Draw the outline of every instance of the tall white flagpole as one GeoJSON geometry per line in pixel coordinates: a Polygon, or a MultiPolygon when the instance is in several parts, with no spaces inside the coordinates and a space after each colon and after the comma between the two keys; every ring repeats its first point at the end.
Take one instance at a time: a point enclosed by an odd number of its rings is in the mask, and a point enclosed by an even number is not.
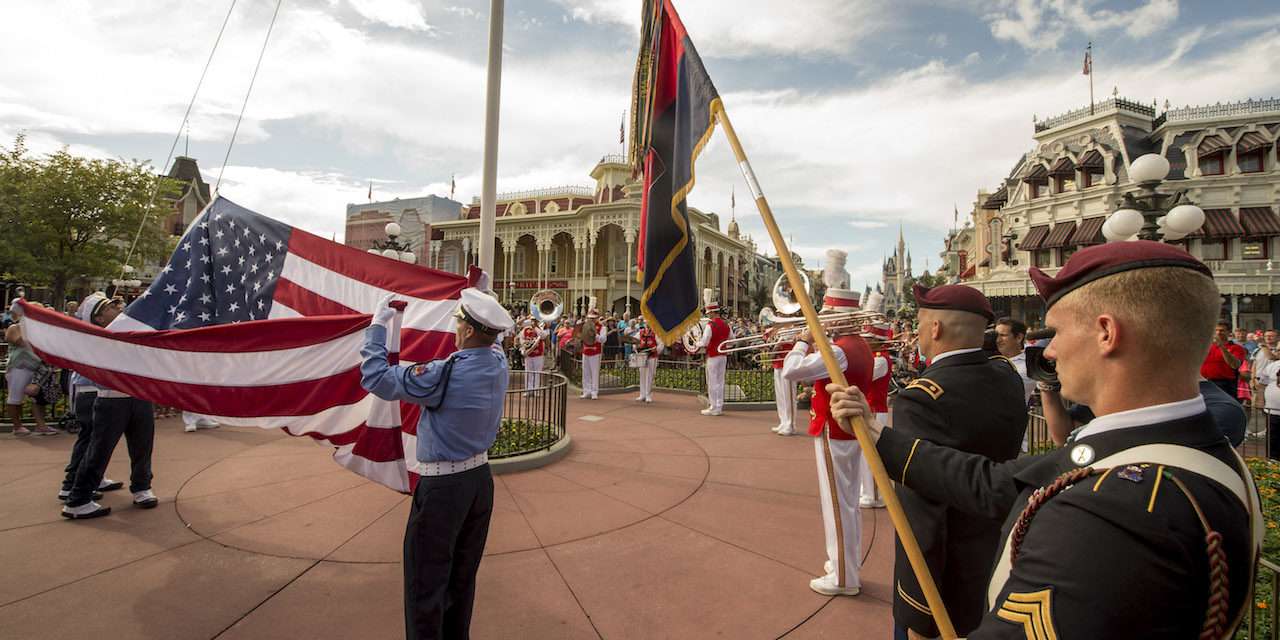
{"type": "Polygon", "coordinates": [[[484,144],[480,224],[479,233],[479,267],[489,275],[491,286],[496,287],[496,274],[494,270],[494,259],[496,240],[496,186],[500,101],[504,0],[491,0],[487,70],[484,144]]]}

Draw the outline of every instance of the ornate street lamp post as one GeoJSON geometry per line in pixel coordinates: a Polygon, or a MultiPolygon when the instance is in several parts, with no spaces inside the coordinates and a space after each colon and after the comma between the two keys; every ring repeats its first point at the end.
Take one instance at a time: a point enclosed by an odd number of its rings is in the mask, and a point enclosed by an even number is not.
{"type": "Polygon", "coordinates": [[[411,246],[407,243],[397,241],[402,232],[401,226],[395,222],[388,222],[384,229],[389,240],[380,242],[375,241],[372,248],[367,251],[373,254],[379,254],[387,258],[400,260],[409,263],[416,263],[416,256],[411,250],[411,246]]]}
{"type": "Polygon", "coordinates": [[[1121,207],[1110,215],[1103,225],[1102,231],[1107,241],[1120,241],[1132,239],[1159,241],[1175,241],[1183,238],[1201,227],[1205,219],[1204,211],[1187,200],[1185,191],[1178,191],[1168,194],[1157,193],[1157,189],[1168,174],[1170,167],[1168,160],[1157,154],[1147,154],[1136,159],[1129,168],[1129,176],[1138,186],[1138,191],[1123,194],[1121,207]]]}

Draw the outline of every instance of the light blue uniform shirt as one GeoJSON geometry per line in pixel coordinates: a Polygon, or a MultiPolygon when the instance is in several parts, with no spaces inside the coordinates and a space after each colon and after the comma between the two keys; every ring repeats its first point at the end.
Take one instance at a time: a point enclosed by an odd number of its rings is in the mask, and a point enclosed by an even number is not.
{"type": "Polygon", "coordinates": [[[463,461],[488,450],[494,442],[502,418],[505,394],[509,380],[507,359],[501,351],[490,347],[466,349],[453,353],[449,358],[412,366],[390,365],[387,360],[386,328],[374,324],[366,330],[366,341],[362,351],[361,382],[364,389],[381,399],[404,401],[424,406],[417,427],[417,459],[422,462],[463,461]]]}

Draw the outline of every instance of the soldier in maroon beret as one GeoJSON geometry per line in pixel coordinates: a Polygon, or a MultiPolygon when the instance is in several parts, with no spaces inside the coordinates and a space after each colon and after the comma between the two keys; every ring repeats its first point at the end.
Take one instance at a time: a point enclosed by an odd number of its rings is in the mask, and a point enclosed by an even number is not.
{"type": "MultiPolygon", "coordinates": [[[[1029,274],[1047,305],[1046,324],[1057,333],[1044,355],[1055,361],[1064,396],[1091,407],[1097,417],[1075,433],[1062,449],[1001,463],[874,423],[868,424],[890,475],[914,492],[976,517],[1005,518],[1000,550],[984,596],[987,612],[968,638],[1031,638],[1230,637],[1241,620],[1262,538],[1260,507],[1250,474],[1208,413],[1198,387],[1198,371],[1221,306],[1210,269],[1183,250],[1153,241],[1115,242],[1078,251],[1055,278],[1032,267],[1029,274]]],[[[832,388],[834,413],[843,418],[872,415],[858,390],[832,388]]]]}
{"type": "MultiPolygon", "coordinates": [[[[892,424],[903,434],[972,453],[994,461],[1007,461],[1018,455],[1028,419],[1020,379],[1008,360],[982,351],[985,328],[995,317],[988,299],[976,289],[962,285],[946,285],[930,288],[915,286],[913,292],[918,311],[919,347],[929,365],[896,398],[892,407],[892,424]]],[[[986,610],[982,593],[999,544],[1000,520],[975,517],[904,487],[897,492],[958,633],[965,634],[977,627],[986,610]]],[[[908,630],[923,638],[939,634],[901,543],[896,544],[893,617],[900,636],[908,630]]],[[[902,474],[890,474],[897,481],[902,474]]]]}

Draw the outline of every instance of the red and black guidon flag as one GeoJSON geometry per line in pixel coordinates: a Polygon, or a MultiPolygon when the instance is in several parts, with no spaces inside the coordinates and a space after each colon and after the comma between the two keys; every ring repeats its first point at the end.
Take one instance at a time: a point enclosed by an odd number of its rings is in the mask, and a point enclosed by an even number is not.
{"type": "Polygon", "coordinates": [[[637,259],[643,285],[640,307],[645,320],[665,345],[679,340],[686,330],[700,319],[700,297],[697,290],[694,246],[686,199],[695,182],[694,162],[712,134],[721,107],[719,96],[670,0],[646,0],[644,12],[644,24],[633,93],[634,111],[632,160],[643,169],[644,182],[637,259]]]}

